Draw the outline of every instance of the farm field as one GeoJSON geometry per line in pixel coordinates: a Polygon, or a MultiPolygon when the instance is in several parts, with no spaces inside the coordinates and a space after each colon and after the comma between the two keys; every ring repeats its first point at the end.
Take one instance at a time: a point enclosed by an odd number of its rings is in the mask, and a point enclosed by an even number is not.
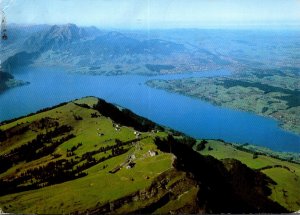
{"type": "Polygon", "coordinates": [[[219,106],[223,106],[250,112],[269,117],[274,118],[279,121],[281,127],[297,134],[300,134],[300,102],[300,92],[299,79],[300,81],[298,70],[291,68],[286,68],[284,69],[275,70],[269,69],[249,69],[250,71],[233,75],[229,77],[209,78],[193,78],[174,80],[157,80],[149,81],[148,85],[155,88],[163,89],[168,91],[182,94],[207,101],[219,106]]]}

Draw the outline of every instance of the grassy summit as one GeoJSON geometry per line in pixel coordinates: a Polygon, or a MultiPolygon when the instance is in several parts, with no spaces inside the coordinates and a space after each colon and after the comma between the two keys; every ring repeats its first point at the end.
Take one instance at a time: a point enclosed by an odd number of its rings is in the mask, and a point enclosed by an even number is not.
{"type": "MultiPolygon", "coordinates": [[[[162,127],[123,108],[117,107],[102,100],[92,97],[82,99],[58,105],[21,118],[5,122],[0,125],[0,206],[5,212],[16,213],[35,213],[39,214],[78,213],[166,213],[170,212],[179,213],[194,213],[205,212],[209,213],[232,212],[287,212],[299,209],[299,201],[292,191],[299,183],[287,180],[286,192],[289,203],[285,204],[281,199],[273,195],[284,185],[283,178],[268,170],[258,170],[257,165],[236,157],[251,168],[236,160],[228,159],[220,161],[210,156],[202,156],[191,148],[196,142],[194,139],[162,127]],[[259,198],[259,203],[254,202],[259,198]]],[[[300,169],[298,164],[289,164],[291,174],[298,174],[300,169]]],[[[274,159],[277,163],[283,161],[274,159]]]]}

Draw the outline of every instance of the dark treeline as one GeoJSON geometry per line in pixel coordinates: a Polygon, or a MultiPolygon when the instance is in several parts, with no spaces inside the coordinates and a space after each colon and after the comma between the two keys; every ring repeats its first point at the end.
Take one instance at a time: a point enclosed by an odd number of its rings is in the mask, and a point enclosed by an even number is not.
{"type": "Polygon", "coordinates": [[[81,116],[74,114],[73,114],[74,119],[78,121],[80,120],[84,120],[83,119],[81,116]]]}
{"type": "Polygon", "coordinates": [[[82,107],[87,109],[91,109],[92,108],[88,105],[83,103],[81,104],[74,102],[72,103],[80,107],[82,107]]]}
{"type": "Polygon", "coordinates": [[[89,152],[84,153],[81,158],[80,161],[82,161],[86,160],[86,162],[80,165],[77,165],[76,167],[77,171],[82,171],[87,169],[97,164],[109,159],[123,154],[129,151],[130,147],[126,148],[122,147],[131,144],[137,141],[136,139],[123,142],[118,139],[116,139],[115,142],[116,144],[104,147],[101,147],[97,150],[96,150],[89,152]],[[93,157],[93,155],[98,154],[102,152],[106,152],[108,151],[111,150],[111,154],[102,157],[97,160],[97,159],[93,157]]]}
{"type": "Polygon", "coordinates": [[[52,118],[48,117],[44,117],[39,120],[32,123],[30,127],[35,127],[39,129],[45,129],[54,127],[58,127],[59,126],[59,122],[55,120],[52,118]]]}
{"type": "Polygon", "coordinates": [[[108,103],[105,101],[101,99],[99,99],[97,104],[95,106],[94,104],[94,109],[104,116],[109,117],[114,121],[125,126],[133,127],[135,130],[142,131],[149,131],[155,129],[162,130],[164,129],[160,126],[159,126],[153,122],[145,118],[138,116],[129,110],[127,109],[123,109],[121,110],[112,104],[108,103]]]}
{"type": "Polygon", "coordinates": [[[200,188],[198,194],[198,203],[200,208],[205,208],[206,213],[273,213],[271,212],[282,213],[287,212],[287,210],[275,202],[269,199],[268,196],[271,192],[268,184],[274,182],[262,173],[255,171],[238,161],[233,159],[224,160],[223,162],[216,159],[211,156],[202,156],[188,145],[194,145],[191,143],[186,144],[182,142],[180,138],[176,139],[173,136],[169,135],[166,139],[156,138],[155,142],[159,149],[165,152],[171,152],[176,156],[176,160],[174,162],[174,167],[189,173],[190,177],[196,180],[200,188]]]}
{"type": "MultiPolygon", "coordinates": [[[[3,140],[2,141],[4,141],[10,138],[11,137],[24,134],[26,132],[30,129],[28,123],[22,123],[24,124],[17,125],[9,129],[2,131],[3,140]]],[[[1,142],[1,138],[0,141],[1,142]]],[[[1,133],[1,130],[0,132],[1,133]]],[[[1,137],[1,134],[0,135],[1,137]]]]}
{"type": "Polygon", "coordinates": [[[197,151],[201,151],[205,149],[205,146],[208,142],[205,140],[201,140],[201,141],[198,145],[197,143],[196,149],[197,151]]]}
{"type": "Polygon", "coordinates": [[[300,98],[299,100],[300,95],[300,91],[298,90],[291,90],[279,87],[271,86],[266,84],[258,83],[254,83],[247,81],[238,80],[224,79],[221,84],[220,82],[219,84],[226,88],[235,87],[235,86],[250,87],[254,87],[259,89],[260,90],[264,91],[265,94],[272,92],[277,92],[285,94],[287,94],[288,95],[279,96],[277,97],[287,102],[287,105],[290,107],[295,107],[300,106],[300,98]]]}
{"type": "Polygon", "coordinates": [[[96,111],[95,113],[91,113],[91,118],[96,118],[100,117],[100,116],[96,111]]]}
{"type": "Polygon", "coordinates": [[[63,125],[62,126],[56,127],[51,131],[46,132],[48,133],[42,134],[38,134],[36,138],[21,146],[10,151],[8,154],[0,156],[0,162],[1,164],[0,169],[0,173],[4,172],[15,164],[16,164],[22,161],[26,161],[28,162],[42,157],[49,154],[53,153],[56,148],[61,144],[74,137],[76,137],[72,134],[69,134],[62,138],[58,140],[52,140],[52,138],[55,138],[69,132],[73,129],[71,126],[63,125]]]}
{"type": "Polygon", "coordinates": [[[44,186],[55,184],[63,182],[77,178],[79,175],[83,176],[83,173],[80,172],[73,168],[77,163],[79,162],[72,159],[70,160],[62,159],[57,161],[48,163],[47,165],[33,168],[28,170],[21,174],[21,177],[23,177],[26,179],[33,178],[36,180],[35,184],[41,184],[44,186]]]}
{"type": "Polygon", "coordinates": [[[84,164],[78,165],[76,166],[76,170],[79,172],[83,171],[91,167],[109,159],[123,154],[129,151],[129,148],[125,149],[122,147],[117,147],[112,149],[112,153],[106,156],[104,156],[98,159],[98,160],[91,155],[92,154],[88,154],[84,157],[86,157],[86,162],[82,163],[84,164]]]}
{"type": "Polygon", "coordinates": [[[21,192],[30,190],[35,189],[37,189],[37,186],[35,185],[17,186],[19,185],[18,181],[14,180],[15,181],[5,181],[1,179],[0,180],[0,196],[3,196],[8,194],[21,192]]]}
{"type": "Polygon", "coordinates": [[[47,186],[60,183],[70,180],[85,176],[88,174],[78,171],[78,169],[73,169],[74,165],[78,164],[78,161],[62,159],[57,161],[51,162],[46,165],[33,168],[21,173],[21,176],[8,181],[0,180],[0,195],[6,195],[11,193],[15,193],[29,190],[36,189],[47,186]],[[29,184],[27,185],[21,185],[23,184],[29,184]]]}
{"type": "Polygon", "coordinates": [[[289,167],[282,165],[270,165],[268,166],[263,167],[257,170],[259,170],[260,171],[268,169],[277,168],[281,168],[285,169],[289,171],[291,171],[289,167]]]}
{"type": "Polygon", "coordinates": [[[15,136],[21,135],[30,130],[36,131],[34,130],[37,129],[46,129],[59,126],[59,122],[58,122],[53,119],[49,117],[44,117],[46,118],[41,118],[40,120],[31,122],[32,123],[27,122],[25,123],[23,122],[16,125],[6,130],[2,131],[0,129],[0,142],[8,139],[15,136]]]}
{"type": "Polygon", "coordinates": [[[134,143],[140,140],[136,139],[131,140],[123,142],[121,140],[117,139],[115,141],[116,144],[112,145],[105,146],[101,146],[99,149],[89,152],[84,153],[81,158],[81,160],[84,160],[88,158],[89,157],[102,152],[106,152],[110,150],[114,150],[114,152],[115,152],[119,151],[119,147],[120,148],[127,145],[134,143]]]}
{"type": "Polygon", "coordinates": [[[250,144],[246,143],[241,145],[236,145],[229,143],[225,142],[238,150],[253,154],[253,156],[258,157],[256,156],[261,155],[274,158],[279,160],[288,162],[298,164],[300,164],[300,163],[294,160],[292,156],[289,158],[284,158],[280,156],[269,153],[259,152],[253,149],[249,149],[244,147],[250,144]]]}
{"type": "MultiPolygon", "coordinates": [[[[124,142],[117,139],[115,145],[108,146],[106,147],[102,147],[98,150],[97,150],[83,154],[81,158],[76,160],[72,159],[69,160],[63,159],[57,161],[53,161],[44,166],[34,167],[36,168],[29,169],[21,173],[20,176],[13,179],[9,181],[0,180],[0,195],[3,195],[35,189],[67,181],[86,176],[88,174],[83,172],[89,168],[113,157],[126,153],[131,148],[124,148],[123,146],[130,144],[138,140],[132,140],[124,142]],[[92,156],[101,152],[105,152],[111,149],[111,153],[98,159],[97,159],[92,156]],[[83,161],[85,161],[82,164],[78,164],[83,161]],[[22,185],[27,184],[29,185],[22,185]]],[[[42,157],[49,153],[51,150],[49,151],[42,147],[37,154],[42,157]]],[[[67,153],[74,153],[83,143],[78,143],[77,145],[72,147],[67,153]]],[[[60,139],[60,143],[67,140],[71,134],[60,139]]],[[[41,137],[40,136],[39,140],[43,139],[48,140],[49,136],[48,135],[41,137]]],[[[52,146],[56,148],[58,146],[54,143],[50,145],[45,147],[50,147],[52,146]]],[[[61,130],[64,131],[69,130],[66,128],[61,130]]],[[[52,131],[52,135],[57,132],[52,131]]]]}
{"type": "Polygon", "coordinates": [[[80,147],[82,146],[82,143],[78,143],[77,145],[72,147],[71,149],[67,149],[67,157],[70,157],[75,155],[75,151],[80,147]]]}
{"type": "Polygon", "coordinates": [[[0,142],[2,142],[6,140],[7,138],[6,132],[0,129],[0,142]]]}

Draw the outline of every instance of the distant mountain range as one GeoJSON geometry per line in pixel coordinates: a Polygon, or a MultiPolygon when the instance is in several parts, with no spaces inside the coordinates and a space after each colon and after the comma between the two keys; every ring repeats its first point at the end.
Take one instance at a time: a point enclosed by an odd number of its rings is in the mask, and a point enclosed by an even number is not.
{"type": "Polygon", "coordinates": [[[102,74],[117,74],[138,73],[146,74],[169,73],[192,71],[199,71],[206,67],[211,66],[217,67],[220,63],[223,65],[227,63],[208,51],[184,44],[177,43],[161,39],[157,39],[153,38],[145,39],[131,37],[116,31],[108,32],[101,31],[94,27],[81,28],[73,24],[61,25],[45,26],[34,32],[29,36],[18,43],[20,49],[8,57],[4,63],[4,67],[12,69],[13,67],[31,64],[56,65],[61,65],[70,67],[83,73],[102,74]]]}
{"type": "Polygon", "coordinates": [[[31,25],[27,26],[13,25],[8,25],[9,39],[2,43],[1,58],[2,62],[6,60],[6,68],[14,69],[12,67],[31,64],[66,66],[70,71],[91,74],[103,74],[112,75],[133,73],[151,75],[167,73],[178,73],[196,71],[224,69],[239,72],[246,72],[253,69],[275,69],[289,67],[299,68],[300,64],[294,59],[299,55],[297,45],[299,41],[297,32],[291,31],[257,31],[225,29],[221,30],[205,29],[133,30],[112,31],[105,29],[99,29],[95,27],[79,27],[73,24],[64,25],[31,25]]]}
{"type": "Polygon", "coordinates": [[[41,52],[49,50],[63,50],[69,46],[73,43],[80,42],[81,40],[85,40],[93,36],[98,34],[100,31],[97,29],[92,27],[90,28],[80,28],[73,24],[69,24],[61,26],[56,25],[52,26],[47,30],[38,32],[34,34],[26,40],[24,44],[26,49],[31,51],[36,51],[41,52]]]}

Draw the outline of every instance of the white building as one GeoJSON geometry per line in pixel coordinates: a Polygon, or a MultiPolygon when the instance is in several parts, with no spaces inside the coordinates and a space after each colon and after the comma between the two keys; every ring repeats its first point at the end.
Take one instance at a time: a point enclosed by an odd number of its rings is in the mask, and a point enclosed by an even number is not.
{"type": "Polygon", "coordinates": [[[148,151],[150,156],[152,157],[157,155],[157,152],[155,151],[150,150],[148,151]]]}

